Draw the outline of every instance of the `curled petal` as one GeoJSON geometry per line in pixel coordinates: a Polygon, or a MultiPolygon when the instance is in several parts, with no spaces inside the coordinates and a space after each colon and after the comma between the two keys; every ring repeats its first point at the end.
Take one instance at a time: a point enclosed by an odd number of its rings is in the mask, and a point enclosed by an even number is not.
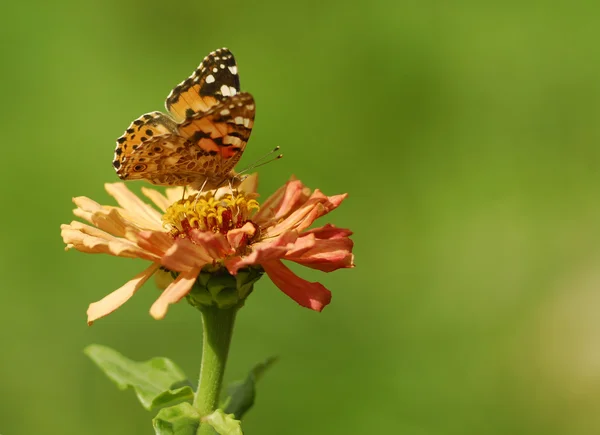
{"type": "Polygon", "coordinates": [[[248,222],[240,228],[231,230],[227,234],[227,239],[232,248],[236,249],[240,246],[243,241],[253,237],[256,232],[255,226],[252,223],[248,222]]]}
{"type": "Polygon", "coordinates": [[[336,227],[327,223],[325,226],[304,232],[295,244],[294,249],[287,252],[284,258],[312,268],[326,272],[330,272],[342,268],[350,268],[354,267],[353,242],[349,237],[352,233],[350,230],[336,227]]]}
{"type": "Polygon", "coordinates": [[[331,292],[325,288],[322,284],[309,282],[297,276],[279,260],[273,260],[262,264],[265,271],[276,286],[300,305],[320,312],[331,300],[331,292]]]}
{"type": "Polygon", "coordinates": [[[88,325],[91,325],[94,321],[111,313],[122,305],[133,296],[146,281],[150,278],[160,265],[154,262],[151,266],[128,282],[120,288],[111,293],[99,301],[96,302],[89,305],[87,312],[87,319],[88,325]]]}
{"type": "Polygon", "coordinates": [[[353,233],[350,229],[339,228],[331,224],[327,224],[322,227],[317,228],[305,231],[303,234],[314,234],[316,238],[321,239],[332,239],[343,238],[351,236],[353,233]]]}
{"type": "Polygon", "coordinates": [[[114,256],[130,258],[141,258],[153,261],[157,260],[158,256],[150,252],[143,249],[127,239],[116,237],[101,230],[74,220],[70,225],[61,224],[61,234],[67,250],[73,248],[79,251],[87,253],[102,253],[109,254],[114,256]]]}
{"type": "Polygon", "coordinates": [[[277,237],[263,242],[259,242],[253,245],[251,254],[243,256],[237,256],[229,258],[224,261],[225,266],[232,275],[236,274],[238,270],[244,267],[254,265],[261,265],[265,262],[275,259],[282,258],[286,252],[293,248],[298,236],[295,231],[287,231],[277,237]]]}
{"type": "Polygon", "coordinates": [[[316,239],[312,233],[300,239],[307,239],[307,242],[312,240],[314,246],[308,246],[309,243],[296,244],[299,249],[290,250],[286,254],[284,258],[288,260],[296,262],[305,266],[320,270],[326,272],[330,272],[342,268],[350,268],[354,267],[354,256],[351,251],[353,247],[353,242],[350,238],[325,239],[316,239]]]}
{"type": "Polygon", "coordinates": [[[183,298],[191,289],[200,271],[200,268],[194,268],[188,271],[183,272],[167,287],[151,307],[150,314],[156,319],[163,319],[167,312],[169,305],[177,302],[183,298]]]}

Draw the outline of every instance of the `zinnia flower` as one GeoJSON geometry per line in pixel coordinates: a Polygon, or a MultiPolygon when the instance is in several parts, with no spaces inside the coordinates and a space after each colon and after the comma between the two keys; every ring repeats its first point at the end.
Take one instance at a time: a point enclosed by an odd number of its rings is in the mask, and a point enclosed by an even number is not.
{"type": "Polygon", "coordinates": [[[118,203],[120,207],[104,206],[86,197],[76,197],[74,214],[93,225],[75,221],[61,226],[61,233],[67,250],[72,248],[89,253],[103,253],[116,256],[148,260],[152,264],[120,288],[95,303],[90,304],[87,314],[89,324],[115,310],[127,301],[159,268],[174,272],[177,278],[169,282],[149,311],[156,320],[165,317],[169,305],[177,302],[189,293],[204,267],[222,267],[233,277],[245,268],[258,266],[264,270],[278,288],[302,306],[318,311],[322,310],[331,300],[331,293],[320,283],[306,281],[293,273],[281,260],[288,260],[325,272],[354,267],[352,249],[351,231],[330,225],[309,229],[315,220],[338,207],[348,194],[326,196],[318,190],[312,192],[299,181],[293,178],[280,188],[260,206],[256,199],[257,176],[249,176],[234,193],[227,187],[182,199],[183,188],[166,189],[166,196],[154,189],[142,188],[142,192],[160,209],[162,213],[140,199],[122,183],[109,183],[105,185],[107,191],[118,203]]]}

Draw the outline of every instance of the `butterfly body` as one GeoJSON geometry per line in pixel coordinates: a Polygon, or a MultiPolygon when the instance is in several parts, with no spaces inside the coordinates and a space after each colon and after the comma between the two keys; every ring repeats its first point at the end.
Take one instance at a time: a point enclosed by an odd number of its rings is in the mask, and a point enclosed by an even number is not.
{"type": "Polygon", "coordinates": [[[239,79],[234,58],[230,51],[224,48],[209,54],[189,78],[175,87],[166,99],[166,107],[169,113],[153,112],[145,114],[135,120],[117,141],[113,162],[117,175],[124,180],[144,179],[154,184],[170,186],[190,186],[195,189],[214,189],[227,182],[236,185],[240,182],[233,169],[241,157],[253,127],[255,111],[254,98],[248,93],[240,92],[239,79]]]}

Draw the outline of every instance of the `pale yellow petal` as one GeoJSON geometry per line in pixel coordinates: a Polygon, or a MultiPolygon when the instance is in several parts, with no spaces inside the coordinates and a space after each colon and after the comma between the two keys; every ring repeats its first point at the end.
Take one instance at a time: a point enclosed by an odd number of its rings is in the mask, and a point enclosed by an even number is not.
{"type": "Polygon", "coordinates": [[[189,271],[180,273],[176,280],[172,283],[162,293],[152,306],[149,313],[156,319],[163,319],[167,312],[169,305],[177,302],[183,298],[191,289],[200,271],[200,268],[194,268],[189,271]]]}
{"type": "Polygon", "coordinates": [[[90,325],[96,320],[110,314],[130,299],[153,274],[157,270],[160,265],[157,263],[153,263],[152,265],[121,287],[100,300],[90,305],[87,311],[88,323],[90,325]]]}
{"type": "MultiPolygon", "coordinates": [[[[108,193],[115,198],[115,199],[120,206],[129,213],[127,217],[134,217],[143,221],[147,221],[155,226],[162,226],[161,218],[161,214],[151,206],[145,203],[126,187],[124,183],[106,183],[105,187],[108,193]]],[[[145,228],[153,229],[151,225],[145,228]]]]}
{"type": "Polygon", "coordinates": [[[65,224],[61,225],[61,234],[67,250],[74,249],[87,253],[103,253],[121,257],[132,258],[141,258],[153,261],[160,257],[141,248],[136,244],[126,239],[116,237],[99,229],[77,221],[73,221],[70,225],[65,224]]]}
{"type": "Polygon", "coordinates": [[[164,212],[165,212],[171,203],[168,198],[157,190],[144,187],[142,187],[141,190],[144,195],[154,202],[157,207],[164,212]]]}

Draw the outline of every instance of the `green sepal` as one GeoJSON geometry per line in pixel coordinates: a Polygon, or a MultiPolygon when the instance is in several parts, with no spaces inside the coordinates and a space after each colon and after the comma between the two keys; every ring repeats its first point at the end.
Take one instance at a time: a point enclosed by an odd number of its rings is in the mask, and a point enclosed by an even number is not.
{"type": "Polygon", "coordinates": [[[230,274],[225,267],[208,265],[202,269],[190,292],[186,296],[189,303],[199,309],[206,306],[216,306],[220,309],[227,309],[237,306],[241,306],[246,297],[252,292],[254,283],[263,275],[264,271],[261,267],[257,266],[248,267],[240,270],[235,276],[230,274]]]}
{"type": "Polygon", "coordinates": [[[161,409],[152,421],[156,435],[195,435],[200,425],[200,416],[198,412],[190,403],[185,402],[171,407],[161,409]]]}
{"type": "Polygon", "coordinates": [[[265,371],[270,368],[277,359],[277,357],[270,357],[263,362],[255,365],[248,375],[245,380],[233,382],[226,387],[227,397],[221,407],[229,414],[233,414],[237,420],[241,420],[243,416],[253,405],[255,401],[256,391],[256,383],[265,371]]]}
{"type": "Polygon", "coordinates": [[[130,386],[134,389],[138,399],[144,408],[148,410],[172,405],[180,402],[193,400],[194,391],[190,382],[180,368],[170,359],[158,357],[142,362],[137,362],[129,359],[113,349],[101,345],[93,344],[85,347],[84,352],[120,389],[124,390],[130,386]]]}
{"type": "Polygon", "coordinates": [[[233,414],[227,414],[221,409],[217,409],[216,411],[202,418],[202,424],[208,424],[220,435],[243,435],[240,421],[235,419],[233,414]]]}

